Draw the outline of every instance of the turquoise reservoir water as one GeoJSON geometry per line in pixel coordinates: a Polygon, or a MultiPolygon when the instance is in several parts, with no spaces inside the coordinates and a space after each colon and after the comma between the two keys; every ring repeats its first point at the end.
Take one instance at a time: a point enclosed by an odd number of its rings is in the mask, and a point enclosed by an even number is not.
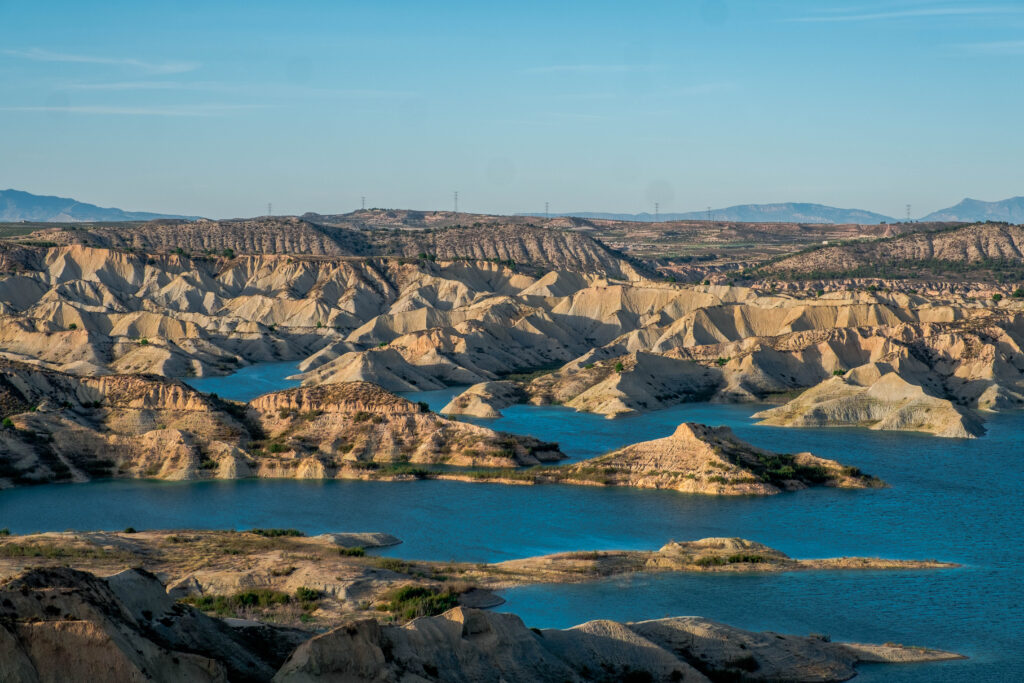
{"type": "MultiPolygon", "coordinates": [[[[685,540],[711,536],[741,536],[771,545],[799,558],[857,555],[952,560],[965,567],[949,571],[808,573],[755,576],[701,575],[649,575],[587,584],[531,586],[505,591],[502,610],[517,613],[531,626],[562,627],[597,618],[635,620],[693,613],[743,627],[799,633],[826,633],[836,640],[894,641],[954,649],[972,657],[967,662],[864,668],[861,681],[1024,681],[1024,508],[1021,504],[1024,412],[993,416],[987,436],[972,441],[852,429],[784,429],[755,426],[749,417],[756,407],[696,404],[612,421],[559,408],[513,407],[489,426],[558,441],[572,458],[587,457],[633,441],[665,436],[684,420],[730,425],[744,440],[778,451],[808,450],[859,467],[888,481],[892,488],[872,491],[811,490],[765,498],[720,498],[655,491],[562,486],[525,487],[453,482],[350,482],[254,481],[186,483],[119,481],[0,490],[0,524],[20,533],[41,530],[195,527],[206,528],[296,527],[307,531],[387,531],[406,541],[383,554],[435,560],[492,561],[567,550],[657,548],[669,539],[685,540]]],[[[456,390],[408,395],[440,408],[456,390]]],[[[219,395],[233,397],[227,385],[219,395]]],[[[241,372],[234,379],[249,384],[241,372]]]]}
{"type": "Polygon", "coordinates": [[[300,386],[300,381],[287,379],[288,376],[298,373],[298,361],[287,361],[285,362],[263,363],[247,366],[232,375],[183,379],[190,385],[199,391],[216,394],[222,398],[240,401],[248,401],[265,393],[300,386]]]}

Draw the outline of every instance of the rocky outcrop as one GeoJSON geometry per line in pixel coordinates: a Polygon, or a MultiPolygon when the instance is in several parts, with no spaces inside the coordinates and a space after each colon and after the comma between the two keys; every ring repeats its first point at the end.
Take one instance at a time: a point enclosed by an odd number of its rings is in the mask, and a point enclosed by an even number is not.
{"type": "Polygon", "coordinates": [[[269,680],[296,645],[309,637],[301,632],[259,624],[237,629],[172,600],[154,575],[138,570],[129,570],[103,580],[82,571],[59,569],[35,569],[0,586],[0,680],[39,683],[67,681],[70,672],[79,680],[224,681],[269,680]]]}
{"type": "Polygon", "coordinates": [[[308,633],[257,622],[211,618],[171,598],[156,577],[144,570],[129,570],[104,579],[73,569],[33,569],[0,585],[0,677],[13,683],[46,683],[66,680],[69,670],[78,678],[93,680],[214,681],[424,680],[431,681],[533,680],[544,681],[622,680],[637,676],[650,680],[720,680],[724,675],[753,680],[839,681],[853,676],[858,661],[931,661],[958,658],[954,653],[898,646],[831,643],[817,638],[748,632],[691,616],[627,624],[605,621],[590,622],[564,631],[528,629],[517,616],[458,606],[438,616],[415,619],[404,626],[382,625],[371,619],[355,619],[311,639],[308,633]]]}
{"type": "Polygon", "coordinates": [[[918,431],[951,438],[972,438],[984,434],[984,428],[979,418],[949,400],[929,395],[922,386],[911,384],[885,365],[858,368],[841,377],[834,377],[804,392],[796,398],[781,406],[756,413],[753,417],[761,419],[761,424],[780,426],[814,427],[835,426],[856,426],[879,430],[918,431]]]}
{"type": "Polygon", "coordinates": [[[682,402],[706,400],[713,395],[721,382],[720,373],[696,363],[638,351],[624,356],[601,360],[585,357],[567,365],[558,371],[535,379],[526,387],[532,404],[560,404],[584,412],[602,414],[610,418],[635,412],[662,409],[682,402]]]}
{"type": "Polygon", "coordinates": [[[370,468],[385,463],[447,464],[457,466],[513,467],[558,461],[564,457],[555,445],[543,443],[531,437],[503,434],[478,426],[446,419],[427,410],[424,405],[413,404],[372,384],[361,382],[345,382],[277,392],[259,397],[250,403],[249,416],[266,435],[271,451],[278,444],[284,457],[278,464],[287,467],[298,461],[314,459],[327,475],[345,466],[370,468]]]}
{"type": "Polygon", "coordinates": [[[683,492],[723,495],[766,495],[818,485],[848,488],[864,488],[884,486],[882,482],[834,461],[816,457],[809,453],[779,454],[759,449],[736,438],[728,427],[715,428],[693,423],[683,423],[668,437],[634,444],[609,454],[560,468],[562,480],[600,483],[606,485],[624,485],[642,488],[672,489],[683,492]]]}
{"type": "Polygon", "coordinates": [[[564,457],[556,446],[528,437],[498,433],[484,427],[452,421],[366,382],[349,382],[270,393],[245,405],[202,394],[177,381],[149,376],[104,376],[90,379],[10,362],[0,364],[0,419],[0,486],[57,481],[86,481],[92,478],[116,476],[186,480],[212,478],[276,477],[297,478],[366,477],[392,466],[397,474],[411,463],[487,467],[515,467],[556,461],[564,457]]]}
{"type": "Polygon", "coordinates": [[[518,617],[459,607],[435,617],[416,620],[404,626],[382,626],[371,620],[354,621],[301,644],[275,677],[276,683],[300,683],[330,676],[339,680],[440,680],[453,682],[493,680],[570,681],[672,680],[677,681],[740,680],[841,681],[853,677],[858,661],[887,657],[895,661],[907,656],[922,662],[959,657],[950,653],[885,645],[870,656],[857,648],[816,638],[744,631],[692,616],[625,624],[596,620],[567,630],[529,630],[518,617]]]}
{"type": "MultiPolygon", "coordinates": [[[[1008,289],[1001,302],[948,288],[895,292],[832,290],[749,288],[714,285],[684,286],[644,279],[614,280],[603,269],[600,247],[580,246],[565,236],[565,244],[536,258],[564,264],[549,273],[495,261],[280,255],[191,256],[165,251],[147,254],[76,244],[48,249],[0,244],[0,260],[9,269],[0,283],[0,356],[84,376],[149,372],[166,376],[226,374],[247,363],[304,358],[301,379],[308,385],[367,380],[399,392],[516,378],[530,402],[559,404],[608,415],[663,408],[685,400],[762,401],[815,386],[833,376],[867,364],[887,363],[909,383],[924,387],[927,394],[971,410],[998,410],[1024,405],[1024,313],[1008,289]],[[559,370],[531,379],[524,374],[555,367],[559,370]]],[[[503,230],[480,227],[466,231],[490,231],[505,241],[503,230]]],[[[497,400],[490,410],[473,402],[472,411],[500,411],[497,400]]],[[[309,224],[326,236],[330,226],[309,224]]]]}
{"type": "Polygon", "coordinates": [[[526,393],[519,384],[509,381],[493,381],[472,385],[449,402],[440,412],[444,414],[464,415],[482,418],[494,418],[501,417],[500,409],[525,401],[526,393]]]}

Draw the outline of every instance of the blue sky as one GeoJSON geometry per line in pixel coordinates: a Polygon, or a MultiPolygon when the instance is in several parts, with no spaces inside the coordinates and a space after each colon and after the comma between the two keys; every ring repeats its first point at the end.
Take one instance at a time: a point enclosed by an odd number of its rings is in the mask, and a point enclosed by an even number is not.
{"type": "Polygon", "coordinates": [[[902,215],[908,202],[917,216],[969,196],[990,200],[1024,194],[1024,2],[686,0],[675,2],[186,2],[66,2],[0,0],[0,186],[131,209],[200,214],[215,217],[258,215],[273,201],[274,213],[343,212],[366,205],[426,209],[451,208],[453,190],[459,190],[461,210],[487,212],[550,211],[651,211],[656,200],[664,213],[743,203],[809,201],[902,215]]]}

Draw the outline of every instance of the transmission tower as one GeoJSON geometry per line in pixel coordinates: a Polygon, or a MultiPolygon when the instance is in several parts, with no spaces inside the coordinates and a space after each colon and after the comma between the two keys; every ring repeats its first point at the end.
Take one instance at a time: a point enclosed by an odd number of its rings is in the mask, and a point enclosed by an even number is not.
{"type": "Polygon", "coordinates": [[[545,217],[548,218],[550,217],[549,210],[549,202],[545,202],[545,208],[544,213],[545,211],[545,217]]]}
{"type": "Polygon", "coordinates": [[[710,206],[708,206],[707,209],[707,221],[710,223],[712,220],[712,210],[710,206]]]}
{"type": "Polygon", "coordinates": [[[365,196],[361,196],[361,209],[365,211],[366,205],[366,198],[365,196]]]}
{"type": "Polygon", "coordinates": [[[659,222],[659,203],[655,202],[654,206],[655,210],[655,222],[659,222]]]}
{"type": "Polygon", "coordinates": [[[908,223],[911,222],[911,204],[907,204],[906,207],[906,220],[908,223]]]}
{"type": "Polygon", "coordinates": [[[454,191],[453,193],[454,205],[454,212],[458,214],[458,191],[454,191]]]}
{"type": "Polygon", "coordinates": [[[273,215],[272,208],[272,203],[268,202],[267,207],[267,213],[268,217],[273,215]]]}

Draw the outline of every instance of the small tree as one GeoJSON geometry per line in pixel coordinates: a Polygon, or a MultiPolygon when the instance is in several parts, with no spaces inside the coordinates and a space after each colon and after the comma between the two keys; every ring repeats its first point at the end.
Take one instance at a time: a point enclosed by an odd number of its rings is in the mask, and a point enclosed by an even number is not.
{"type": "Polygon", "coordinates": [[[615,372],[619,373],[623,372],[624,368],[623,363],[619,361],[615,363],[614,370],[615,372]]]}
{"type": "Polygon", "coordinates": [[[998,303],[1003,298],[1001,294],[1000,293],[996,293],[991,296],[993,302],[998,303]]]}

